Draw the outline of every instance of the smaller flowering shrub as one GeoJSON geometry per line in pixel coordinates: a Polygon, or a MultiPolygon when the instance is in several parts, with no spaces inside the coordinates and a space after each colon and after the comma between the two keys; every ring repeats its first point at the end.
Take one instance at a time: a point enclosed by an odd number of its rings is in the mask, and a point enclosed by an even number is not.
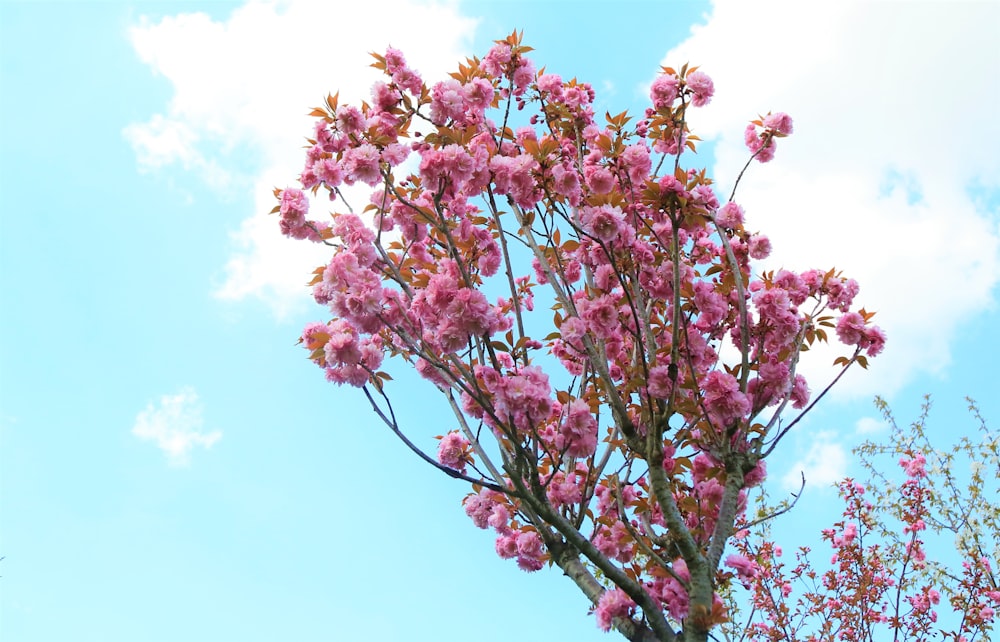
{"type": "Polygon", "coordinates": [[[865,485],[849,478],[838,485],[845,506],[842,519],[821,533],[831,550],[828,570],[819,571],[807,547],[800,548],[790,569],[765,527],[755,539],[744,529],[735,540],[736,550],[753,561],[754,573],[746,583],[751,609],[739,606],[740,595],[731,593],[733,621],[726,626],[743,639],[776,641],[817,640],[886,640],[971,642],[990,639],[1000,598],[997,563],[1000,558],[1000,507],[995,499],[1000,483],[1000,435],[988,430],[974,403],[969,406],[980,425],[981,439],[977,442],[964,436],[948,453],[934,449],[923,428],[930,408],[928,401],[919,420],[907,432],[899,429],[883,401],[876,400],[891,428],[889,444],[865,443],[856,450],[873,479],[865,485]],[[903,481],[897,483],[874,460],[874,455],[894,456],[903,481]],[[931,560],[927,554],[929,538],[937,551],[950,551],[931,560]],[[955,466],[968,464],[964,483],[955,466]],[[750,613],[750,621],[740,621],[737,612],[750,613]],[[990,477],[982,475],[986,465],[993,471],[990,477]]]}

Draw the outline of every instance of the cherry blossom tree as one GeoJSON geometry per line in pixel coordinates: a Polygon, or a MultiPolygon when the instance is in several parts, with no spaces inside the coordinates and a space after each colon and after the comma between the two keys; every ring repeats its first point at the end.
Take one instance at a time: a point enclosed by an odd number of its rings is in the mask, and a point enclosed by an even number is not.
{"type": "MultiPolygon", "coordinates": [[[[749,226],[735,192],[720,198],[705,170],[692,164],[698,138],[689,129],[689,113],[712,101],[713,81],[697,67],[664,68],[650,88],[650,105],[640,117],[593,113],[594,88],[536,68],[516,32],[438,83],[427,84],[396,49],[373,56],[384,77],[373,86],[371,102],[348,106],[332,94],[312,113],[316,120],[298,186],[275,190],[282,233],[331,247],[332,259],[315,271],[311,294],[334,318],[306,326],[300,341],[331,382],[361,388],[377,416],[426,462],[472,486],[463,507],[475,526],[496,532],[495,553],[529,572],[556,565],[591,601],[598,626],[634,641],[704,640],[728,618],[724,597],[730,585],[756,574],[757,560],[727,550],[738,528],[746,528],[747,492],[765,480],[767,458],[847,369],[882,351],[885,338],[868,311],[853,305],[859,284],[831,269],[755,271],[751,263],[769,256],[772,244],[749,226]],[[386,358],[412,366],[454,411],[442,419],[436,457],[393,410],[386,358]],[[845,347],[828,384],[815,396],[797,368],[802,353],[833,335],[845,347]],[[332,201],[322,214],[311,216],[309,192],[332,201]],[[348,202],[362,188],[367,199],[348,202]]],[[[792,133],[792,119],[784,113],[768,113],[747,125],[748,167],[773,159],[779,140],[792,133]]]]}

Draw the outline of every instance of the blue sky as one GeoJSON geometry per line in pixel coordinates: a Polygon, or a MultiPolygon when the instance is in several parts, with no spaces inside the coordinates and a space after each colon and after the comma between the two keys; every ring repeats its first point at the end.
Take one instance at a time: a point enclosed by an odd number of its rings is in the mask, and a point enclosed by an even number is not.
{"type": "MultiPolygon", "coordinates": [[[[8,641],[495,640],[603,639],[575,588],[553,571],[527,575],[494,555],[491,536],[474,528],[458,505],[467,489],[416,460],[376,422],[358,391],[330,386],[294,343],[304,322],[326,318],[301,285],[322,259],[279,237],[269,190],[290,183],[300,168],[307,113],[329,90],[360,98],[375,79],[365,54],[393,43],[431,80],[518,27],[541,67],[594,84],[601,109],[641,111],[644,91],[661,64],[697,63],[716,80],[717,96],[692,125],[705,140],[704,161],[725,187],[742,165],[745,121],[769,110],[790,112],[797,127],[770,165],[755,167],[739,193],[750,223],[772,236],[775,260],[795,269],[836,266],[860,280],[862,303],[877,311],[891,343],[868,373],[856,373],[791,438],[769,464],[775,489],[805,470],[808,497],[785,527],[797,536],[833,519],[830,480],[858,471],[850,462],[850,446],[880,429],[870,399],[883,394],[904,422],[915,416],[923,393],[936,397],[932,425],[944,440],[970,427],[962,397],[975,396],[988,420],[996,419],[1000,262],[1000,126],[996,3],[843,4],[807,7],[728,2],[706,3],[469,2],[435,5],[407,2],[325,8],[317,4],[0,2],[0,261],[0,556],[0,637],[8,641]]],[[[419,381],[400,372],[393,397],[412,437],[430,449],[450,424],[446,408],[430,403],[419,381]]],[[[811,381],[826,380],[829,360],[816,355],[811,381]]]]}

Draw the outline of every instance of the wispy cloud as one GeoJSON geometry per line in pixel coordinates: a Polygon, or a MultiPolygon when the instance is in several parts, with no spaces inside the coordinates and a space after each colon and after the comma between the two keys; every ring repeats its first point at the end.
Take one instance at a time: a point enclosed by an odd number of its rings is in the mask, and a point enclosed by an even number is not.
{"type": "Polygon", "coordinates": [[[855,427],[856,434],[860,436],[867,436],[882,432],[888,428],[888,426],[884,421],[870,417],[863,417],[856,422],[855,427]]]}
{"type": "Polygon", "coordinates": [[[790,465],[781,479],[782,488],[790,492],[796,492],[800,487],[803,474],[810,489],[832,490],[833,486],[848,476],[852,457],[849,453],[854,446],[888,429],[885,421],[871,417],[862,417],[855,422],[853,433],[844,431],[824,430],[809,434],[807,447],[799,449],[800,457],[790,465]]]}
{"type": "Polygon", "coordinates": [[[782,487],[791,492],[797,492],[801,486],[803,474],[805,477],[807,486],[812,489],[828,489],[848,475],[848,458],[846,449],[833,432],[823,431],[811,436],[812,442],[803,457],[791,465],[782,479],[782,487]]]}
{"type": "MultiPolygon", "coordinates": [[[[774,243],[776,260],[793,269],[837,267],[861,283],[860,303],[878,312],[876,319],[888,332],[888,350],[872,364],[873,375],[853,372],[834,391],[834,395],[863,396],[892,393],[918,373],[940,373],[950,362],[950,345],[963,321],[994,304],[994,291],[1000,279],[1000,158],[995,148],[1000,136],[1000,123],[995,114],[1000,49],[995,42],[1000,6],[994,3],[776,3],[717,0],[706,23],[693,29],[690,38],[665,56],[664,65],[697,64],[716,81],[717,93],[711,105],[691,114],[693,130],[716,142],[716,175],[727,190],[748,156],[741,137],[747,121],[766,111],[786,111],[795,118],[795,135],[780,142],[774,162],[752,167],[737,195],[752,226],[767,233],[774,243]]],[[[808,355],[802,366],[814,389],[830,381],[833,353],[821,350],[808,355]]]]}
{"type": "Polygon", "coordinates": [[[157,404],[150,403],[137,416],[131,433],[143,440],[154,442],[166,455],[170,464],[176,466],[184,466],[190,463],[190,454],[194,447],[199,446],[207,449],[222,438],[222,431],[201,432],[201,428],[203,424],[202,411],[196,392],[190,387],[184,387],[176,394],[162,396],[157,404]]]}
{"type": "Polygon", "coordinates": [[[373,21],[371,7],[357,3],[251,2],[233,11],[226,20],[218,21],[202,13],[180,14],[154,22],[144,19],[130,30],[130,38],[139,58],[171,83],[174,92],[165,113],[153,115],[147,122],[130,124],[124,131],[142,166],[151,170],[174,165],[198,171],[209,184],[225,191],[233,185],[246,185],[253,196],[252,210],[233,235],[233,249],[216,294],[225,299],[263,298],[279,316],[308,300],[303,284],[314,267],[322,263],[326,253],[280,237],[275,219],[266,215],[274,205],[272,189],[292,184],[305,162],[302,147],[312,124],[306,113],[329,93],[340,91],[342,100],[357,101],[366,98],[379,73],[369,68],[368,51],[384,51],[389,44],[404,51],[411,65],[427,78],[441,77],[470,52],[476,21],[461,15],[456,3],[396,0],[379,3],[378,19],[373,21]]]}

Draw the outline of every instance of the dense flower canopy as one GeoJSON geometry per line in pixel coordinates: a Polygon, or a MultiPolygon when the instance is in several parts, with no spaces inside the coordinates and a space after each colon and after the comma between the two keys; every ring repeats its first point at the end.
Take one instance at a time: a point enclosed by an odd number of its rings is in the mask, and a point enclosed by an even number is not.
{"type": "MultiPolygon", "coordinates": [[[[476,526],[496,531],[496,553],[529,572],[557,564],[593,602],[598,623],[635,639],[700,639],[726,616],[717,591],[731,580],[749,581],[756,571],[748,557],[722,554],[746,505],[746,490],[764,480],[766,458],[798,419],[779,420],[783,412],[809,409],[811,391],[796,369],[800,355],[833,328],[846,349],[839,371],[880,353],[886,339],[868,312],[853,305],[859,284],[833,270],[754,272],[750,263],[772,253],[769,238],[747,227],[747,214],[731,197],[722,203],[705,171],[685,165],[699,140],[688,129],[688,110],[711,102],[714,82],[697,67],[664,68],[650,89],[651,105],[637,121],[624,113],[596,118],[591,85],[537,70],[516,32],[444,80],[428,85],[394,48],[373,57],[385,78],[374,85],[370,104],[344,105],[333,95],[312,113],[317,119],[298,186],[276,191],[281,230],[288,236],[331,245],[333,258],[315,271],[312,294],[335,318],[307,326],[300,340],[330,381],[364,388],[380,417],[408,443],[389,403],[385,357],[405,360],[445,396],[454,411],[454,430],[440,437],[435,465],[474,484],[464,508],[476,526]],[[344,196],[345,186],[371,187],[365,207],[355,210],[344,196]],[[329,195],[333,216],[311,214],[307,193],[329,195]]],[[[776,112],[753,120],[745,132],[751,162],[772,160],[778,139],[793,133],[791,117],[776,112]]]]}

